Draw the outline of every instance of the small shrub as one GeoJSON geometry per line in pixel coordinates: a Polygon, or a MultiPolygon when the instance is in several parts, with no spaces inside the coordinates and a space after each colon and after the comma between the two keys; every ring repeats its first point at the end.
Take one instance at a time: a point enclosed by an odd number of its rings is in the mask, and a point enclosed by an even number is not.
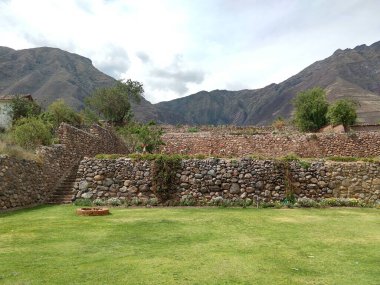
{"type": "Polygon", "coordinates": [[[223,197],[219,196],[215,197],[213,197],[209,203],[212,206],[221,206],[223,203],[223,199],[224,201],[223,197]]]}
{"type": "Polygon", "coordinates": [[[157,206],[158,204],[158,199],[156,198],[150,198],[148,199],[146,204],[150,206],[157,206]]]}
{"type": "Polygon", "coordinates": [[[300,160],[299,156],[293,153],[290,153],[280,158],[280,160],[287,162],[295,161],[299,161],[300,160]]]}
{"type": "Polygon", "coordinates": [[[194,157],[194,158],[199,159],[201,160],[206,158],[206,155],[202,154],[196,154],[194,157]]]}
{"type": "Polygon", "coordinates": [[[277,130],[281,130],[286,126],[286,122],[285,121],[282,117],[278,117],[272,124],[272,128],[273,127],[277,130]]]}
{"type": "Polygon", "coordinates": [[[137,206],[141,205],[141,202],[139,198],[137,197],[133,197],[131,201],[131,205],[136,206],[137,206]]]}
{"type": "Polygon", "coordinates": [[[77,206],[83,206],[87,207],[92,206],[92,201],[91,199],[80,198],[78,199],[77,199],[74,201],[74,205],[77,206]]]}
{"type": "Polygon", "coordinates": [[[40,163],[42,163],[42,159],[31,150],[27,150],[19,146],[10,144],[6,142],[4,142],[0,140],[0,154],[4,154],[10,157],[13,157],[18,159],[22,159],[34,161],[40,163]]]}
{"type": "Polygon", "coordinates": [[[355,162],[359,160],[359,159],[355,157],[339,156],[335,156],[331,157],[328,157],[327,159],[332,161],[341,162],[355,162]]]}
{"type": "Polygon", "coordinates": [[[102,206],[106,205],[106,202],[103,200],[99,198],[96,198],[92,203],[94,204],[92,205],[98,206],[102,206]]]}
{"type": "Polygon", "coordinates": [[[261,202],[259,205],[259,207],[264,208],[271,208],[275,207],[275,204],[272,202],[261,202]]]}
{"type": "Polygon", "coordinates": [[[181,196],[180,202],[180,206],[192,206],[196,205],[196,201],[194,197],[191,195],[186,195],[182,197],[181,196]]]}
{"type": "Polygon", "coordinates": [[[111,197],[113,198],[110,198],[107,200],[107,204],[113,206],[120,206],[122,204],[121,200],[115,197],[111,197]]]}
{"type": "Polygon", "coordinates": [[[318,136],[314,133],[309,135],[306,137],[307,142],[308,141],[317,141],[318,140],[318,136]]]}
{"type": "Polygon", "coordinates": [[[191,127],[187,129],[187,132],[192,133],[200,132],[198,131],[200,130],[196,127],[191,127]]]}
{"type": "Polygon", "coordinates": [[[351,132],[351,131],[347,133],[346,132],[347,137],[353,140],[357,139],[358,137],[358,136],[355,132],[351,132]]]}
{"type": "Polygon", "coordinates": [[[42,119],[33,117],[29,118],[22,118],[17,121],[16,122],[10,133],[11,138],[13,142],[22,147],[26,149],[34,149],[40,145],[47,145],[51,144],[52,138],[53,138],[51,126],[43,121],[42,119]]]}
{"type": "Polygon", "coordinates": [[[288,193],[286,197],[282,202],[283,205],[285,206],[294,205],[296,203],[296,199],[294,193],[288,193]]]}
{"type": "Polygon", "coordinates": [[[326,198],[328,199],[323,199],[321,202],[326,205],[328,206],[335,207],[358,207],[364,204],[360,200],[353,198],[326,198]]]}
{"type": "Polygon", "coordinates": [[[311,207],[317,207],[317,202],[312,199],[304,197],[303,198],[299,198],[297,201],[297,206],[302,207],[310,208],[311,207]]]}

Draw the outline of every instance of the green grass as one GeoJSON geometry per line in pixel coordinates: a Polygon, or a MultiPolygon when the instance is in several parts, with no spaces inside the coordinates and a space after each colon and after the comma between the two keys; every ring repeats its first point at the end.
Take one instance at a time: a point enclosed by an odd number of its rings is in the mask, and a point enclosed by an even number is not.
{"type": "Polygon", "coordinates": [[[380,211],[376,209],[346,208],[324,209],[280,209],[190,208],[137,208],[131,209],[111,208],[112,215],[101,217],[85,217],[75,216],[75,206],[44,206],[0,215],[0,284],[293,284],[380,284],[380,211]]]}

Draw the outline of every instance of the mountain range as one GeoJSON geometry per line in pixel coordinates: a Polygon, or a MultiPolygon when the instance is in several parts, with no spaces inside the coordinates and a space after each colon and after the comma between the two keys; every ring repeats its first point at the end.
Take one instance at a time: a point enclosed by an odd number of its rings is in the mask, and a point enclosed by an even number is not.
{"type": "MultiPolygon", "coordinates": [[[[178,124],[224,124],[245,125],[254,124],[263,125],[268,124],[278,117],[290,118],[293,110],[292,100],[298,92],[317,86],[325,89],[329,101],[344,98],[353,99],[359,103],[358,112],[359,121],[369,123],[377,123],[380,119],[380,41],[369,46],[363,45],[351,49],[337,50],[328,58],[315,62],[297,74],[278,84],[271,84],[261,89],[233,91],[224,90],[202,91],[192,95],[170,101],[152,104],[143,98],[140,104],[132,104],[132,108],[137,119],[143,121],[154,120],[161,123],[178,124]]],[[[67,103],[75,108],[80,109],[83,105],[84,98],[93,92],[96,88],[111,86],[116,80],[94,68],[90,59],[55,48],[46,47],[20,50],[15,50],[5,47],[0,47],[0,94],[32,94],[34,98],[43,105],[47,105],[59,98],[63,98],[67,103]]]]}

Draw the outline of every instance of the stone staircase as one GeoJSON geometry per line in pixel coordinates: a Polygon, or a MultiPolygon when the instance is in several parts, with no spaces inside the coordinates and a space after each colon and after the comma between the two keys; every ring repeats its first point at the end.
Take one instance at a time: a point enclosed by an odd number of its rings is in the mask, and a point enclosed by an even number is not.
{"type": "Polygon", "coordinates": [[[48,203],[51,204],[68,204],[72,202],[72,198],[73,194],[72,190],[75,181],[78,168],[79,165],[75,165],[77,166],[74,166],[62,181],[61,183],[56,189],[50,199],[48,203]]]}

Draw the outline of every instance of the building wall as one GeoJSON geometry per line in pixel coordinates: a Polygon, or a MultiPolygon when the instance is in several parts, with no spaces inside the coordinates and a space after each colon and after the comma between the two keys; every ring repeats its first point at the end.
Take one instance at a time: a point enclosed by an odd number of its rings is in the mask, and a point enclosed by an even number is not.
{"type": "Polygon", "coordinates": [[[12,126],[11,125],[12,119],[10,115],[9,114],[10,109],[10,105],[9,101],[1,101],[0,99],[0,128],[5,129],[7,129],[12,126]]]}

